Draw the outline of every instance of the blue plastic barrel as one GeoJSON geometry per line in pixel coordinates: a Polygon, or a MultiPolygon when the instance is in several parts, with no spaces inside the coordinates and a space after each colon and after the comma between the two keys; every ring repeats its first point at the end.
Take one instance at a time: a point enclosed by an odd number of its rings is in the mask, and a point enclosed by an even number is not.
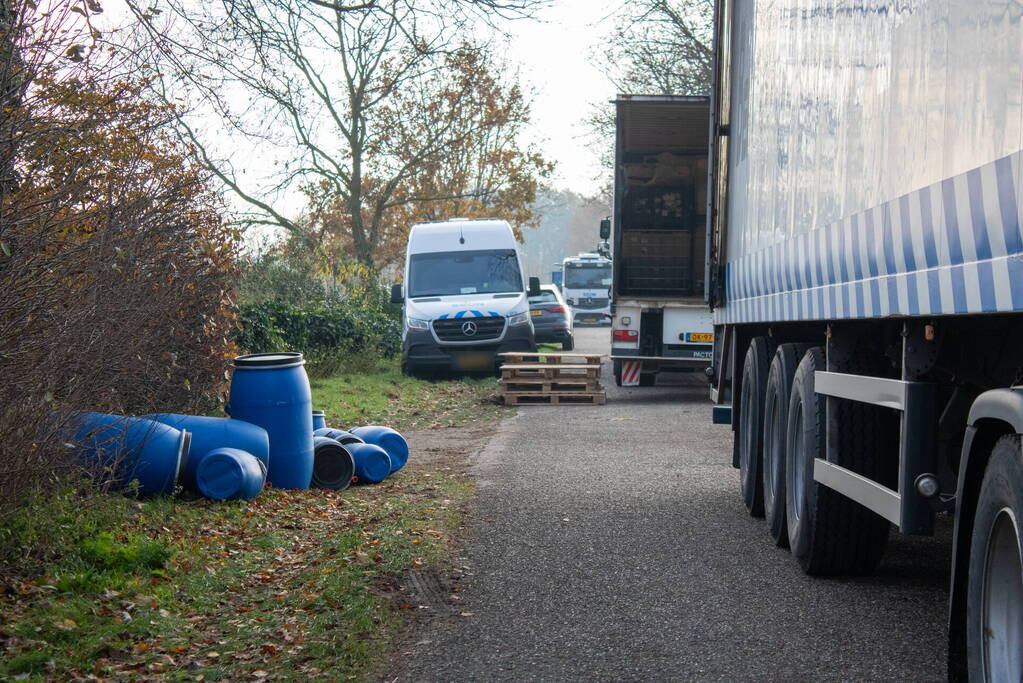
{"type": "Polygon", "coordinates": [[[235,358],[232,366],[234,370],[229,397],[229,414],[234,418],[263,427],[269,435],[270,457],[267,480],[275,487],[290,489],[309,489],[314,459],[313,448],[311,392],[301,353],[283,352],[246,355],[235,358]]]}
{"type": "Polygon", "coordinates": [[[322,428],[314,431],[314,436],[321,436],[336,440],[343,445],[351,443],[364,443],[363,439],[348,432],[340,429],[330,428],[322,428]]]}
{"type": "Polygon", "coordinates": [[[325,412],[321,410],[314,410],[312,413],[313,427],[314,431],[320,429],[326,428],[327,426],[325,416],[325,412]]]}
{"type": "Polygon", "coordinates": [[[168,413],[146,415],[145,418],[154,420],[178,429],[186,429],[192,434],[191,454],[185,463],[180,483],[184,487],[193,490],[197,490],[196,469],[201,457],[215,449],[227,447],[247,452],[261,462],[265,470],[269,465],[269,438],[266,430],[260,426],[232,418],[221,418],[168,413]]]}
{"type": "Polygon", "coordinates": [[[215,500],[238,499],[250,500],[258,495],[263,487],[266,475],[266,470],[260,461],[250,453],[236,448],[224,447],[214,449],[199,457],[195,470],[197,488],[205,496],[215,500]]]}
{"type": "Polygon", "coordinates": [[[345,446],[353,458],[355,466],[355,474],[359,482],[366,483],[378,483],[386,478],[390,474],[391,468],[390,459],[385,450],[375,445],[363,443],[353,443],[345,446]]]}
{"type": "Polygon", "coordinates": [[[351,433],[359,437],[366,443],[379,446],[387,452],[391,460],[392,473],[402,468],[407,462],[409,455],[409,447],[407,442],[401,434],[390,428],[382,426],[365,426],[351,429],[351,433]]]}
{"type": "Polygon", "coordinates": [[[132,481],[137,481],[139,495],[169,494],[173,492],[184,464],[189,454],[190,434],[152,420],[97,413],[84,412],[73,415],[64,422],[63,428],[70,436],[84,465],[88,468],[109,468],[110,481],[116,488],[127,488],[132,481]]]}
{"type": "Polygon", "coordinates": [[[314,436],[314,463],[312,479],[312,487],[333,490],[343,490],[349,487],[352,481],[355,467],[353,457],[344,445],[333,439],[321,436],[314,436]]]}

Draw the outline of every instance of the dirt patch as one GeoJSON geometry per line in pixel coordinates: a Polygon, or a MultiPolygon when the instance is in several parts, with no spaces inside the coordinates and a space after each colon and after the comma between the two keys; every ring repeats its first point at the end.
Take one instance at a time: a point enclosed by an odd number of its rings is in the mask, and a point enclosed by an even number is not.
{"type": "Polygon", "coordinates": [[[497,428],[500,420],[496,420],[457,427],[444,427],[411,431],[405,434],[416,462],[422,467],[441,469],[447,467],[456,472],[466,473],[472,457],[484,447],[497,428]]]}
{"type": "MultiPolygon", "coordinates": [[[[402,633],[395,639],[391,659],[391,665],[381,680],[393,682],[405,667],[405,660],[431,624],[438,620],[461,619],[463,610],[459,595],[464,568],[457,565],[457,559],[467,539],[468,527],[463,525],[452,539],[449,563],[446,568],[435,568],[430,571],[412,571],[398,579],[396,597],[408,618],[402,633]]],[[[413,431],[406,434],[418,469],[451,472],[470,478],[469,470],[476,456],[489,443],[500,423],[499,419],[457,427],[448,427],[413,431]]],[[[470,514],[474,502],[471,498],[463,504],[466,515],[470,514]]]]}

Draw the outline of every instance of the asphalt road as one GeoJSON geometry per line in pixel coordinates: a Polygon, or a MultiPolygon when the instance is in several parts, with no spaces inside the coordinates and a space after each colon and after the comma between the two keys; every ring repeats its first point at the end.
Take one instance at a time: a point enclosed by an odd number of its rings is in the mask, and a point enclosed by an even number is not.
{"type": "MultiPolygon", "coordinates": [[[[681,375],[673,384],[647,388],[618,389],[605,365],[608,402],[605,406],[525,407],[503,423],[472,466],[480,489],[466,546],[460,605],[465,615],[434,621],[407,650],[403,681],[658,680],[944,680],[949,523],[943,523],[937,538],[907,538],[894,533],[884,563],[874,578],[827,581],[806,577],[786,551],[774,547],[762,521],[748,517],[739,498],[737,470],[732,469],[730,428],[711,424],[705,381],[695,375],[681,375]]],[[[608,352],[608,328],[577,330],[577,351],[608,352]]]]}

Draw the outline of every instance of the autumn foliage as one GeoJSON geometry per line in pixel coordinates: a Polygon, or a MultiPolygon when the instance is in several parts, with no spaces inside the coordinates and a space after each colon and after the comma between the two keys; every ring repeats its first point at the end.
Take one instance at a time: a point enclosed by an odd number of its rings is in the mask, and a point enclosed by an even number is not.
{"type": "Polygon", "coordinates": [[[0,193],[0,441],[0,504],[14,500],[20,490],[60,474],[66,464],[62,444],[38,442],[41,427],[56,410],[79,409],[125,413],[202,408],[215,400],[225,379],[225,366],[232,349],[229,337],[234,323],[230,300],[238,235],[222,221],[220,202],[190,152],[167,134],[168,111],[144,98],[145,83],[111,77],[105,71],[80,64],[82,50],[72,51],[60,44],[60,33],[40,33],[34,8],[19,7],[1,67],[6,93],[17,92],[2,113],[4,180],[0,193]]]}

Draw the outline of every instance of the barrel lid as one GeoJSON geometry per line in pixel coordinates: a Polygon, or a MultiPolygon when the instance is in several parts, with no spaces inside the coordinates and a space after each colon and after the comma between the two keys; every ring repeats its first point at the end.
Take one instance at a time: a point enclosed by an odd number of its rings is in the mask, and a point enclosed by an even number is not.
{"type": "Polygon", "coordinates": [[[239,356],[235,358],[232,365],[236,367],[287,367],[304,364],[303,354],[299,352],[275,352],[271,353],[261,353],[239,356]]]}

